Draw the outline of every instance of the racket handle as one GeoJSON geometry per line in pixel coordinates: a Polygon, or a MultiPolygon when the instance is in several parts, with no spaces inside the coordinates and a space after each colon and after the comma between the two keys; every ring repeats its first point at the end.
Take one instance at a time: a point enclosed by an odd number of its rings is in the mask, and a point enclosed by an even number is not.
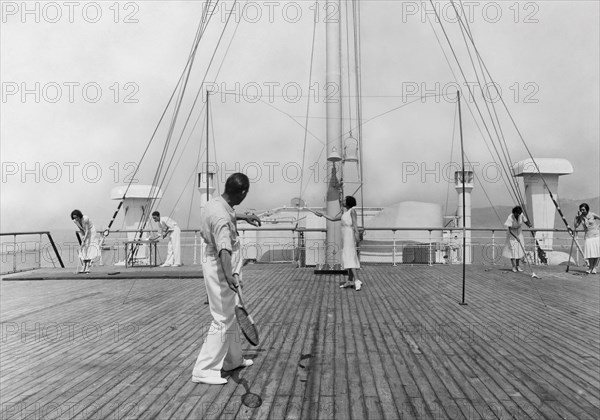
{"type": "Polygon", "coordinates": [[[245,305],[243,300],[242,289],[240,285],[237,289],[238,297],[239,297],[240,305],[245,308],[245,305]]]}

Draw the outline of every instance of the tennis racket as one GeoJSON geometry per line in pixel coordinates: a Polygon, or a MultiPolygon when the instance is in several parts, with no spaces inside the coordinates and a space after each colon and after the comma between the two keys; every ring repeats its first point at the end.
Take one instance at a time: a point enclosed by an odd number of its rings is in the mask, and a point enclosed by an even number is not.
{"type": "Polygon", "coordinates": [[[83,269],[83,264],[81,250],[82,241],[79,232],[76,231],[75,234],[80,247],[78,251],[77,252],[77,257],[76,255],[77,261],[77,265],[76,269],[75,274],[80,274],[82,269],[83,269]]]}
{"type": "Polygon", "coordinates": [[[242,332],[248,341],[251,345],[256,346],[259,344],[259,335],[258,330],[253,319],[246,309],[243,299],[241,286],[237,288],[240,304],[235,306],[235,314],[239,325],[242,332]]]}

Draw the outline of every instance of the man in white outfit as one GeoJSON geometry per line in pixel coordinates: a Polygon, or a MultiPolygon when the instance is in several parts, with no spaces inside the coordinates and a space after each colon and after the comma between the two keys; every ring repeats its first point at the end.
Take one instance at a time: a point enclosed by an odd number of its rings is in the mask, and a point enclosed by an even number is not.
{"type": "Polygon", "coordinates": [[[181,257],[181,246],[180,239],[181,233],[180,229],[175,221],[168,217],[161,217],[159,212],[156,211],[152,213],[153,220],[158,223],[158,231],[163,238],[169,237],[168,250],[166,260],[160,267],[177,266],[182,266],[181,257]]]}
{"type": "Polygon", "coordinates": [[[242,357],[240,337],[237,331],[234,309],[238,301],[237,289],[239,285],[238,275],[234,275],[234,264],[239,266],[236,261],[241,259],[239,242],[235,219],[242,219],[256,226],[260,226],[260,219],[254,215],[236,215],[233,207],[244,201],[249,189],[249,178],[243,173],[234,173],[226,181],[224,193],[219,197],[211,199],[204,208],[200,223],[200,233],[206,245],[205,255],[202,262],[202,267],[212,320],[209,330],[192,372],[192,382],[219,385],[225,385],[228,379],[221,377],[221,369],[226,371],[251,366],[253,361],[242,357]]]}

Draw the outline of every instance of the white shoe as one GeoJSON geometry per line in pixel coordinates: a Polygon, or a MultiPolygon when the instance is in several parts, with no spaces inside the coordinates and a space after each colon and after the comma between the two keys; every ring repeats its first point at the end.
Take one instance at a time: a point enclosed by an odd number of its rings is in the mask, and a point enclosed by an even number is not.
{"type": "Polygon", "coordinates": [[[596,268],[594,268],[591,273],[592,274],[597,274],[597,272],[596,268]]]}
{"type": "Polygon", "coordinates": [[[356,291],[360,291],[362,287],[362,282],[360,280],[356,280],[355,283],[355,289],[356,291]]]}
{"type": "Polygon", "coordinates": [[[192,376],[192,382],[213,385],[223,385],[227,384],[228,380],[226,378],[218,377],[200,377],[192,376]]]}
{"type": "Polygon", "coordinates": [[[165,263],[165,264],[160,265],[160,267],[169,267],[172,265],[170,264],[165,263]]]}
{"type": "Polygon", "coordinates": [[[243,359],[241,364],[238,366],[232,369],[222,369],[225,371],[231,371],[236,369],[249,367],[253,365],[254,364],[253,360],[249,359],[243,359]]]}
{"type": "Polygon", "coordinates": [[[519,272],[523,272],[523,269],[521,267],[517,267],[517,271],[519,272]]]}

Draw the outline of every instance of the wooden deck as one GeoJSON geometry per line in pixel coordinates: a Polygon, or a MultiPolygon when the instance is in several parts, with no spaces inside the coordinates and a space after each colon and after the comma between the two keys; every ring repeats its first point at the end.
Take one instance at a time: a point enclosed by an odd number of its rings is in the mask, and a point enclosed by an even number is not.
{"type": "Polygon", "coordinates": [[[600,292],[598,275],[581,275],[580,267],[566,274],[563,267],[534,267],[541,280],[510,272],[504,267],[467,267],[466,306],[460,305],[462,277],[461,266],[366,266],[362,271],[363,291],[339,290],[340,275],[315,275],[311,269],[294,269],[288,265],[249,265],[245,270],[246,300],[261,330],[262,344],[255,349],[243,341],[245,357],[254,359],[254,366],[231,373],[226,386],[211,386],[191,383],[191,372],[210,319],[202,280],[185,278],[43,280],[39,281],[1,281],[2,350],[0,354],[2,419],[248,419],[381,419],[506,419],[510,418],[591,419],[600,418],[600,292]]]}

